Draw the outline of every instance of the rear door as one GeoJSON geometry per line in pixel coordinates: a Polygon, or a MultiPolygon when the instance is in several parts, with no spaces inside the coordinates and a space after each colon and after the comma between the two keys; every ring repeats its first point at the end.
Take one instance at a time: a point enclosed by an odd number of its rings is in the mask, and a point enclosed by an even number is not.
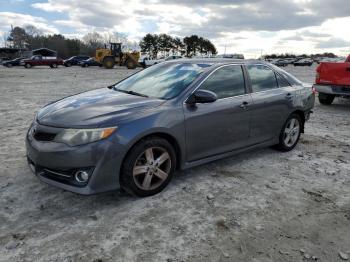
{"type": "Polygon", "coordinates": [[[240,65],[228,65],[217,69],[197,88],[211,91],[217,94],[218,100],[212,103],[202,104],[198,103],[193,106],[185,104],[184,108],[186,132],[187,161],[193,161],[241,148],[249,144],[249,129],[250,115],[249,106],[252,102],[251,97],[247,92],[243,70],[240,65]]]}
{"type": "Polygon", "coordinates": [[[246,65],[251,85],[253,103],[250,109],[251,111],[251,130],[250,128],[251,141],[255,144],[261,143],[272,139],[278,137],[281,129],[287,117],[292,109],[293,101],[295,94],[295,90],[284,78],[269,67],[265,65],[246,65]]]}

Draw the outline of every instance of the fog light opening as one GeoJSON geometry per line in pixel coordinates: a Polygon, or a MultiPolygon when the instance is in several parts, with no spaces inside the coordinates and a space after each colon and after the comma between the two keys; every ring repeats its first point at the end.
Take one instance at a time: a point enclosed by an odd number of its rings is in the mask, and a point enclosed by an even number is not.
{"type": "Polygon", "coordinates": [[[77,171],[75,174],[75,180],[80,183],[86,183],[88,181],[89,177],[89,176],[88,172],[84,171],[77,171]]]}

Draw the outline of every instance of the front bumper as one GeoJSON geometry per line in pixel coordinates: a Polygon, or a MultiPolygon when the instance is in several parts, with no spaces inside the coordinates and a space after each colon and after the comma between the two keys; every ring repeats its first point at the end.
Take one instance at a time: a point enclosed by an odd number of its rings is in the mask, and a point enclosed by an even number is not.
{"type": "MultiPolygon", "coordinates": [[[[75,193],[87,195],[99,193],[118,189],[120,187],[119,182],[119,172],[123,157],[123,146],[115,142],[114,139],[107,139],[80,146],[71,147],[61,143],[38,141],[30,134],[26,135],[26,146],[28,163],[31,169],[40,180],[46,183],[75,193]],[[90,175],[87,184],[81,185],[74,182],[74,173],[79,170],[87,171],[90,175]]],[[[53,129],[49,127],[41,126],[39,128],[46,128],[53,129]]]]}
{"type": "Polygon", "coordinates": [[[315,84],[313,87],[315,88],[317,92],[327,94],[342,96],[350,96],[350,86],[345,86],[327,85],[321,85],[315,84]]]}

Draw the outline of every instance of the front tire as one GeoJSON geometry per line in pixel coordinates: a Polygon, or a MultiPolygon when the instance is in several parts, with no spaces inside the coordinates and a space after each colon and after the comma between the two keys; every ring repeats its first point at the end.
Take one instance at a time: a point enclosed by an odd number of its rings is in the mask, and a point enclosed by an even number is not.
{"type": "Polygon", "coordinates": [[[126,62],[126,67],[129,69],[135,69],[137,66],[135,62],[131,59],[128,59],[126,62]]]}
{"type": "Polygon", "coordinates": [[[32,65],[28,63],[26,63],[25,65],[25,69],[26,67],[27,69],[32,67],[32,65]]]}
{"type": "Polygon", "coordinates": [[[103,61],[103,66],[107,69],[112,69],[115,65],[115,59],[112,57],[105,57],[103,61]]]}
{"type": "Polygon", "coordinates": [[[295,114],[293,114],[289,116],[280,133],[279,139],[279,143],[276,148],[281,151],[286,152],[291,151],[297,144],[299,140],[301,133],[303,123],[299,115],[295,114]]]}
{"type": "Polygon", "coordinates": [[[333,102],[335,98],[335,95],[325,94],[323,93],[319,93],[318,99],[319,97],[319,102],[324,105],[331,105],[333,102]]]}
{"type": "Polygon", "coordinates": [[[169,183],[175,170],[176,164],[176,154],[171,144],[165,139],[157,137],[152,137],[139,142],[130,150],[122,165],[121,180],[121,186],[128,192],[137,196],[142,197],[150,196],[158,193],[164,189],[169,183]]]}

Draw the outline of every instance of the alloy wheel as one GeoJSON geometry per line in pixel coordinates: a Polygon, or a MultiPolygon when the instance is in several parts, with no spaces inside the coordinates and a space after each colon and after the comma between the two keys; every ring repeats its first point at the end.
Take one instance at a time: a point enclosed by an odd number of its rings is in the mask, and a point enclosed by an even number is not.
{"type": "Polygon", "coordinates": [[[167,179],[171,170],[172,165],[170,156],[166,149],[159,147],[151,147],[146,149],[143,153],[141,153],[137,159],[133,168],[133,178],[135,183],[140,189],[148,191],[153,190],[161,186],[167,179]]]}
{"type": "Polygon", "coordinates": [[[300,134],[300,124],[297,118],[291,118],[288,122],[285,128],[284,133],[283,141],[286,146],[289,147],[293,147],[294,145],[297,141],[300,134]]]}

